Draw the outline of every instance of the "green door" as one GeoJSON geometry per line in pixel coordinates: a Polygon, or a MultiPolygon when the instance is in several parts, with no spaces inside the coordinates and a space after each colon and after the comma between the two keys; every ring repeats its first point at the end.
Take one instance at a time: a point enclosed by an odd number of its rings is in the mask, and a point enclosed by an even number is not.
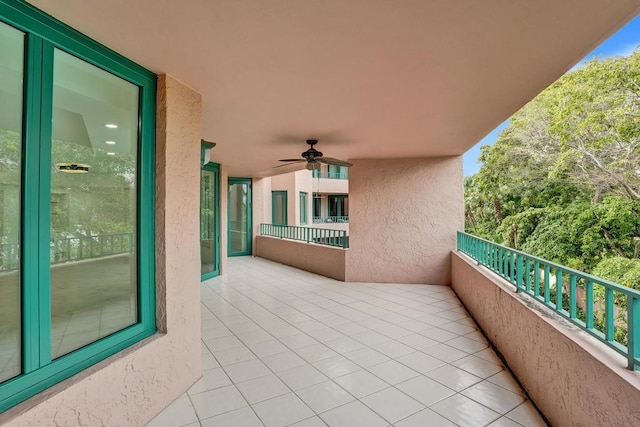
{"type": "Polygon", "coordinates": [[[229,178],[228,193],[228,255],[233,256],[252,255],[252,205],[251,182],[251,178],[229,178]]]}
{"type": "Polygon", "coordinates": [[[201,257],[201,279],[204,280],[218,275],[220,263],[219,236],[219,196],[220,180],[219,167],[217,164],[209,163],[201,169],[200,210],[201,257]]]}

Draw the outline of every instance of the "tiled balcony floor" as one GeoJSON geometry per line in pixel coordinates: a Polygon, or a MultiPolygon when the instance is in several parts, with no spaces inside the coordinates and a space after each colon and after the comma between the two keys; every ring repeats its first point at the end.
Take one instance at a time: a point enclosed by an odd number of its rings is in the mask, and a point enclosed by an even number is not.
{"type": "Polygon", "coordinates": [[[202,336],[203,378],[148,425],[154,427],[199,426],[210,427],[295,426],[396,427],[453,426],[545,426],[544,422],[484,339],[452,291],[444,286],[373,284],[347,284],[258,258],[229,258],[229,273],[202,284],[202,336]]]}

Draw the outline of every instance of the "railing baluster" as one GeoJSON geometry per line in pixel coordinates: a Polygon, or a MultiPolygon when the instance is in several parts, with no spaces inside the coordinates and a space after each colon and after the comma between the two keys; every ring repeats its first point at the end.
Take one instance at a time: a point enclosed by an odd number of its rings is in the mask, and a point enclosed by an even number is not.
{"type": "Polygon", "coordinates": [[[545,303],[549,303],[550,301],[550,266],[547,264],[545,264],[544,269],[544,299],[545,303]]]}
{"type": "Polygon", "coordinates": [[[574,274],[570,274],[570,289],[569,294],[570,314],[570,318],[575,319],[577,315],[577,278],[574,274]]]}
{"type": "Polygon", "coordinates": [[[517,256],[516,275],[516,284],[517,292],[522,292],[523,282],[523,259],[522,255],[518,254],[517,256]]]}
{"type": "Polygon", "coordinates": [[[628,368],[634,370],[636,366],[636,358],[640,356],[640,299],[627,295],[627,326],[628,330],[627,334],[628,348],[628,368]]]}
{"type": "Polygon", "coordinates": [[[610,288],[606,288],[605,293],[605,337],[607,341],[614,341],[614,291],[610,288]]]}
{"type": "Polygon", "coordinates": [[[563,273],[561,269],[556,269],[556,309],[559,311],[563,309],[563,293],[562,295],[563,287],[563,273]]]}
{"type": "Polygon", "coordinates": [[[586,327],[589,329],[593,329],[594,325],[594,304],[593,287],[593,283],[591,280],[587,280],[586,285],[586,327]]]}

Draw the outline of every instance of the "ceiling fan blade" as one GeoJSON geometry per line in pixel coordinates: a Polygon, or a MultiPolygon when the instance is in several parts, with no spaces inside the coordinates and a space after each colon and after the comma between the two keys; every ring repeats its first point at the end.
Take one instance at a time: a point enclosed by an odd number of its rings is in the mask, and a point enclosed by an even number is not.
{"type": "Polygon", "coordinates": [[[292,162],[283,164],[276,166],[272,167],[275,168],[279,168],[289,166],[296,164],[301,163],[301,161],[294,161],[296,162],[292,162]]]}
{"type": "Polygon", "coordinates": [[[295,158],[297,159],[281,159],[277,161],[284,162],[293,162],[300,163],[306,161],[305,159],[295,158]]]}
{"type": "Polygon", "coordinates": [[[349,167],[353,166],[353,164],[346,161],[328,157],[320,157],[315,159],[317,161],[326,164],[336,166],[349,167]]]}

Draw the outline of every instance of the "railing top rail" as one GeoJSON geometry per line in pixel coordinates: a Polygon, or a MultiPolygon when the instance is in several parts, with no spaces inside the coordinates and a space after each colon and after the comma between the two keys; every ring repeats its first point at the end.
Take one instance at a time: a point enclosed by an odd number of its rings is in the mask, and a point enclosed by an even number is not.
{"type": "Polygon", "coordinates": [[[616,291],[626,294],[635,298],[640,298],[640,291],[603,279],[575,269],[570,268],[542,258],[490,241],[470,234],[465,232],[458,231],[459,235],[467,236],[479,241],[484,242],[492,246],[503,249],[549,266],[555,269],[559,269],[582,279],[612,288],[616,291]]]}

